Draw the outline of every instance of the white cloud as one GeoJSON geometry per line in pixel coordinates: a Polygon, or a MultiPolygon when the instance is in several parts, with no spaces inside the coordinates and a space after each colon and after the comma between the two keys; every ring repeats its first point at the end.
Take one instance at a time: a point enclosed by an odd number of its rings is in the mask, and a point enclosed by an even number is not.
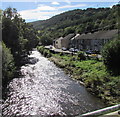
{"type": "Polygon", "coordinates": [[[30,9],[32,10],[27,10],[21,11],[19,12],[23,19],[29,20],[27,19],[31,20],[29,19],[39,20],[43,20],[48,19],[52,16],[62,13],[64,11],[41,11],[38,9],[30,9]]]}
{"type": "Polygon", "coordinates": [[[30,19],[28,20],[32,19],[37,20],[43,20],[48,19],[53,16],[61,13],[65,11],[62,9],[69,8],[74,8],[83,7],[87,5],[85,4],[71,5],[66,5],[58,7],[53,6],[55,7],[53,7],[41,4],[37,6],[39,7],[35,8],[37,9],[25,10],[19,12],[23,19],[28,19],[26,20],[30,19]]]}
{"type": "Polygon", "coordinates": [[[28,19],[41,20],[47,19],[50,18],[50,17],[46,15],[41,12],[37,12],[31,11],[27,10],[29,11],[25,11],[19,12],[23,18],[24,19],[28,20],[28,19]]]}
{"type": "Polygon", "coordinates": [[[59,5],[60,3],[55,1],[50,4],[56,5],[59,5]]]}
{"type": "Polygon", "coordinates": [[[88,5],[86,4],[79,4],[77,5],[67,5],[59,7],[59,9],[70,8],[80,7],[84,7],[88,5]]]}
{"type": "Polygon", "coordinates": [[[113,3],[115,4],[111,4],[109,7],[111,8],[115,5],[119,3],[113,3]]]}
{"type": "Polygon", "coordinates": [[[44,11],[49,11],[56,10],[56,8],[49,6],[43,5],[39,5],[41,6],[38,6],[37,10],[44,11]]]}

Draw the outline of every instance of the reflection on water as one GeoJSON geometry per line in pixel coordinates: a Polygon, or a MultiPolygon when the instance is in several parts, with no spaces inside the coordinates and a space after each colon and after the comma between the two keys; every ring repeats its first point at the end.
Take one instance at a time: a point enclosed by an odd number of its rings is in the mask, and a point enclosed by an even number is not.
{"type": "Polygon", "coordinates": [[[33,115],[75,115],[80,114],[97,109],[103,107],[103,106],[99,100],[95,98],[87,92],[85,88],[69,78],[62,70],[58,68],[51,62],[46,58],[41,55],[38,51],[33,51],[31,55],[30,56],[32,59],[34,56],[35,60],[31,59],[36,64],[30,64],[21,67],[21,71],[22,75],[25,75],[21,78],[15,78],[9,85],[10,92],[7,99],[4,104],[3,107],[3,114],[5,117],[9,115],[14,116],[16,116],[33,115]]]}

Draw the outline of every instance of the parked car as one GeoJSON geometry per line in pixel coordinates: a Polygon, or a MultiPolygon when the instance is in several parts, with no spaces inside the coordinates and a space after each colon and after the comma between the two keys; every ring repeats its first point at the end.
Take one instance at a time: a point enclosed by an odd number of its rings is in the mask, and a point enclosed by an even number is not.
{"type": "Polygon", "coordinates": [[[53,47],[52,45],[49,46],[51,50],[53,47]]]}
{"type": "Polygon", "coordinates": [[[64,47],[62,47],[62,50],[64,51],[68,50],[64,47]]]}
{"type": "Polygon", "coordinates": [[[87,54],[93,54],[95,53],[91,50],[88,50],[84,52],[87,54]]]}
{"type": "Polygon", "coordinates": [[[100,54],[100,51],[96,50],[94,50],[94,54],[100,54]]]}
{"type": "Polygon", "coordinates": [[[74,49],[74,52],[79,52],[79,50],[78,49],[74,49]]]}
{"type": "Polygon", "coordinates": [[[74,52],[76,50],[74,48],[70,48],[69,50],[70,52],[74,52]]]}

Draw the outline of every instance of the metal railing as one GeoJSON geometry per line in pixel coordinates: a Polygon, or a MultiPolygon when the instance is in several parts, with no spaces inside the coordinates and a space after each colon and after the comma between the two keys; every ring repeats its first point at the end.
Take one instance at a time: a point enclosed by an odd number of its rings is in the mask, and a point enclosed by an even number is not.
{"type": "Polygon", "coordinates": [[[91,112],[89,112],[75,117],[97,117],[101,115],[102,115],[113,112],[119,110],[120,110],[120,104],[116,105],[113,106],[109,107],[108,107],[98,110],[91,112]]]}

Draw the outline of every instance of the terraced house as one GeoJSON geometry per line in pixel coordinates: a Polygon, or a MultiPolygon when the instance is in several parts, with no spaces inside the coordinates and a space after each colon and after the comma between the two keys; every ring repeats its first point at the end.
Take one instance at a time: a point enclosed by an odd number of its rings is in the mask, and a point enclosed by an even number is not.
{"type": "Polygon", "coordinates": [[[55,40],[54,39],[53,46],[56,48],[61,49],[63,47],[68,49],[70,46],[70,42],[71,38],[72,38],[76,35],[74,34],[70,34],[64,37],[61,37],[55,40]]]}
{"type": "Polygon", "coordinates": [[[118,30],[116,29],[113,30],[99,31],[93,33],[81,34],[77,34],[74,36],[70,38],[70,35],[69,37],[68,40],[66,37],[68,37],[67,35],[65,38],[62,38],[62,41],[58,44],[61,44],[61,48],[66,46],[64,46],[66,43],[65,39],[66,40],[67,40],[67,44],[66,48],[76,48],[80,50],[93,50],[100,51],[104,44],[113,39],[118,35],[118,30]]]}
{"type": "Polygon", "coordinates": [[[111,30],[107,31],[100,31],[92,33],[83,34],[79,35],[81,34],[78,34],[74,37],[71,39],[70,43],[70,47],[75,48],[77,48],[81,50],[93,50],[100,51],[104,44],[113,39],[118,35],[118,30],[111,30]]]}

